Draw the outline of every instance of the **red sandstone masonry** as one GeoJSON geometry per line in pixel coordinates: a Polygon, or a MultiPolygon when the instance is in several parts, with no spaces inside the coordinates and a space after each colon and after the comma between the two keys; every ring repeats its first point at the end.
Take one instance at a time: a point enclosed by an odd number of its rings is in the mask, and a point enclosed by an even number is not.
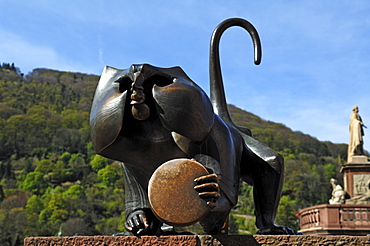
{"type": "Polygon", "coordinates": [[[148,236],[137,237],[131,236],[118,236],[114,237],[110,236],[90,236],[62,237],[33,237],[25,238],[24,242],[24,246],[109,246],[147,246],[151,245],[156,246],[168,245],[173,246],[284,246],[300,245],[304,246],[315,245],[340,246],[370,246],[370,236],[314,236],[310,235],[296,236],[279,236],[243,235],[213,236],[179,235],[181,236],[160,236],[162,237],[148,236]]]}
{"type": "Polygon", "coordinates": [[[153,236],[144,236],[140,237],[130,236],[85,236],[63,237],[33,237],[25,238],[24,243],[25,246],[65,246],[105,246],[145,246],[149,245],[162,246],[168,245],[189,246],[195,246],[199,245],[199,240],[197,236],[179,235],[181,236],[163,236],[159,237],[153,236]]]}
{"type": "Polygon", "coordinates": [[[305,235],[343,235],[362,236],[370,234],[370,205],[346,204],[323,204],[319,205],[301,209],[298,213],[300,220],[300,231],[305,235]]]}

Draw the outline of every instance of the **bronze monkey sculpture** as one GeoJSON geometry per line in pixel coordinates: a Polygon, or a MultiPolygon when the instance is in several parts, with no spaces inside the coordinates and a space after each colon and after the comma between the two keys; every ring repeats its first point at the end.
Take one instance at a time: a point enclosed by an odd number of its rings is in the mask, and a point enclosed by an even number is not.
{"type": "Polygon", "coordinates": [[[210,100],[203,90],[190,79],[180,67],[160,68],[146,64],[132,65],[129,69],[121,70],[109,67],[105,67],[96,90],[90,116],[91,131],[94,148],[98,154],[122,162],[124,172],[126,199],[126,228],[135,235],[150,235],[164,233],[161,229],[162,224],[153,213],[148,202],[148,181],[155,170],[164,162],[178,158],[192,158],[201,163],[210,170],[212,174],[198,178],[195,188],[212,209],[199,221],[207,234],[219,234],[232,208],[236,204],[240,179],[254,186],[255,216],[259,234],[296,234],[292,229],[275,225],[274,220],[281,194],[284,173],[283,158],[267,146],[253,138],[249,129],[235,125],[231,119],[227,107],[219,59],[219,43],[222,33],[231,26],[239,26],[248,31],[254,44],[255,64],[259,65],[261,58],[261,43],[256,29],[246,20],[234,18],[222,22],[214,31],[211,39],[210,56],[210,100]]]}

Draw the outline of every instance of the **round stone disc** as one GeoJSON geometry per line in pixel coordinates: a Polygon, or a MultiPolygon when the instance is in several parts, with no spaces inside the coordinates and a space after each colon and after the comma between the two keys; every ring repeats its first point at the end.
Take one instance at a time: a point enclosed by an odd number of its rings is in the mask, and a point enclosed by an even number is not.
{"type": "Polygon", "coordinates": [[[209,174],[206,168],[201,164],[194,160],[186,159],[174,159],[162,164],[153,174],[149,181],[148,190],[149,202],[155,215],[163,222],[173,226],[187,226],[195,223],[201,219],[210,209],[204,200],[199,197],[199,193],[194,190],[195,178],[209,174]]]}

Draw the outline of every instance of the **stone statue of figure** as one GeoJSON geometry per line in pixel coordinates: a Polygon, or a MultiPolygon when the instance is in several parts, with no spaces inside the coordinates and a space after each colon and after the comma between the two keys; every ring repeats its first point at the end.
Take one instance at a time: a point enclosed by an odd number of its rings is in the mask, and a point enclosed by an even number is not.
{"type": "Polygon", "coordinates": [[[348,157],[350,157],[356,155],[364,155],[363,144],[363,137],[362,137],[364,134],[363,127],[366,127],[363,123],[361,118],[359,114],[358,115],[359,110],[357,106],[353,106],[352,111],[350,118],[349,130],[350,134],[350,139],[348,147],[348,157]]]}
{"type": "Polygon", "coordinates": [[[332,193],[332,197],[329,201],[329,204],[344,204],[345,202],[345,197],[346,193],[336,179],[333,178],[329,180],[331,184],[333,189],[332,193]]]}

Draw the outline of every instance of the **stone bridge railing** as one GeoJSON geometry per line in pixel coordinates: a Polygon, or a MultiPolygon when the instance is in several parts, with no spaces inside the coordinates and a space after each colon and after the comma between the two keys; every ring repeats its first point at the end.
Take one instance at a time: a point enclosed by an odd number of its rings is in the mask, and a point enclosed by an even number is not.
{"type": "Polygon", "coordinates": [[[324,204],[303,209],[297,212],[300,219],[300,224],[301,232],[306,235],[313,234],[349,235],[365,235],[370,234],[370,205],[358,205],[342,204],[334,205],[324,204]]]}

